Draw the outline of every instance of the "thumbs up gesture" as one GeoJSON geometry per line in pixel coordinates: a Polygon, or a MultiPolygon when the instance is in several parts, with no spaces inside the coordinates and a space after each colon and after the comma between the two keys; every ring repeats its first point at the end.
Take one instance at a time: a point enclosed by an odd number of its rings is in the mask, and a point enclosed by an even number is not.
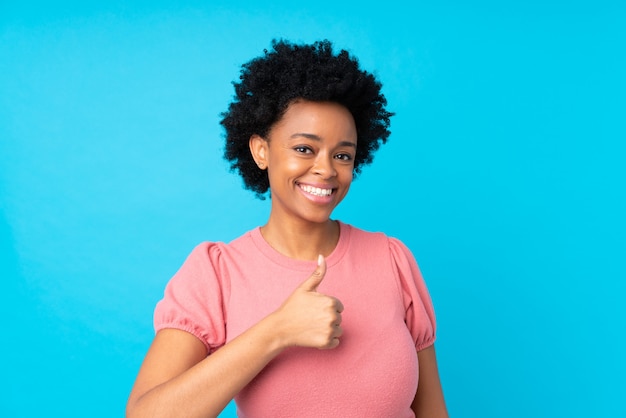
{"type": "Polygon", "coordinates": [[[324,257],[320,255],[318,259],[318,265],[314,272],[303,282],[293,292],[276,312],[281,318],[281,334],[286,345],[293,346],[312,347],[322,349],[331,349],[339,346],[339,338],[342,334],[341,323],[341,313],[344,307],[338,299],[318,292],[317,289],[325,277],[326,269],[326,263],[324,257]]]}

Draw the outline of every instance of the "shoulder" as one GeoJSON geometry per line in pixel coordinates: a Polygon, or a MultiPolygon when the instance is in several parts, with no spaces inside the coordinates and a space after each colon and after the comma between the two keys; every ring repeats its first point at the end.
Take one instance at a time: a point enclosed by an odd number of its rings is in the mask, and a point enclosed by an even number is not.
{"type": "Polygon", "coordinates": [[[346,233],[349,237],[352,244],[382,244],[386,243],[389,238],[385,233],[381,232],[374,232],[365,230],[346,223],[340,222],[341,228],[341,233],[346,233]]]}
{"type": "Polygon", "coordinates": [[[204,277],[207,270],[213,270],[213,266],[218,265],[224,251],[224,243],[218,242],[209,242],[208,241],[197,244],[188,255],[176,275],[195,276],[199,275],[204,277]]]}
{"type": "Polygon", "coordinates": [[[167,288],[188,288],[196,290],[215,285],[228,287],[228,283],[223,283],[225,274],[231,265],[240,262],[241,254],[245,254],[249,245],[250,238],[248,237],[249,233],[247,233],[228,243],[218,241],[214,242],[210,241],[205,241],[196,245],[187,256],[174,275],[168,283],[167,288]]]}
{"type": "Polygon", "coordinates": [[[392,256],[408,256],[412,257],[412,254],[408,247],[399,239],[388,235],[383,232],[374,232],[361,229],[353,226],[349,224],[341,223],[342,231],[347,231],[350,236],[350,243],[352,247],[356,247],[360,249],[370,248],[374,248],[379,251],[383,251],[391,253],[392,256]]]}
{"type": "Polygon", "coordinates": [[[172,328],[182,330],[192,334],[202,341],[209,352],[224,344],[226,337],[225,325],[226,321],[226,312],[224,308],[229,300],[231,288],[228,271],[237,261],[237,254],[245,250],[246,234],[229,243],[219,242],[201,242],[194,247],[178,270],[166,285],[163,297],[156,305],[154,313],[154,327],[156,331],[168,328],[172,328]]]}
{"type": "Polygon", "coordinates": [[[188,256],[186,262],[198,263],[203,264],[203,263],[216,264],[229,256],[230,254],[247,251],[249,247],[253,245],[253,231],[249,231],[227,243],[220,241],[205,241],[196,245],[188,256]]]}

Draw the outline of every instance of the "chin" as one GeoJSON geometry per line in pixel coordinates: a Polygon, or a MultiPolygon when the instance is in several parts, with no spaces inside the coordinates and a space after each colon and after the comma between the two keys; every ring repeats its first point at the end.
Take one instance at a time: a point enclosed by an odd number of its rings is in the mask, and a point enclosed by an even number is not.
{"type": "Polygon", "coordinates": [[[328,213],[326,214],[315,214],[317,215],[312,214],[303,217],[304,220],[311,223],[316,224],[324,224],[332,220],[330,219],[332,213],[328,213]]]}

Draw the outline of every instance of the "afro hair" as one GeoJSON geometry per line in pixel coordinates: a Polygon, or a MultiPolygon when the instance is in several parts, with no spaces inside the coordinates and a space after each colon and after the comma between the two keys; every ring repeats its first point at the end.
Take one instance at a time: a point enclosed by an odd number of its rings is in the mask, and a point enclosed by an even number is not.
{"type": "Polygon", "coordinates": [[[354,163],[354,174],[359,175],[362,166],[372,162],[374,153],[388,138],[391,113],[385,109],[387,102],[381,91],[382,85],[372,74],[360,69],[357,59],[344,50],[335,55],[331,43],[327,40],[301,45],[282,40],[273,40],[271,51],[265,50],[263,55],[242,65],[239,82],[234,82],[235,96],[227,111],[223,113],[221,123],[225,130],[226,141],[224,155],[231,168],[242,176],[245,188],[255,192],[260,199],[269,189],[268,173],[256,166],[249,149],[249,140],[254,133],[265,138],[273,125],[281,119],[290,104],[297,100],[305,100],[319,102],[328,101],[340,104],[347,108],[354,118],[357,134],[357,148],[354,163]]]}

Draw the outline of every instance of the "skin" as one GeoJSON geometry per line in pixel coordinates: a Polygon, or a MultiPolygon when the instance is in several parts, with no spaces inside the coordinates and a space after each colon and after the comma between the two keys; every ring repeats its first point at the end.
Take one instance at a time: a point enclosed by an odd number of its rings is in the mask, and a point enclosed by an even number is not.
{"type": "MultiPolygon", "coordinates": [[[[181,330],[165,329],[157,333],[141,367],[127,404],[127,417],[198,417],[217,416],[239,391],[245,387],[270,361],[288,347],[297,346],[331,350],[340,344],[342,332],[341,323],[342,304],[335,297],[317,292],[317,288],[324,278],[326,267],[324,256],[330,254],[336,245],[339,237],[338,225],[330,219],[331,213],[346,195],[351,184],[357,137],[353,118],[347,109],[336,103],[297,101],[289,106],[282,119],[273,126],[266,138],[255,135],[250,138],[250,150],[259,167],[268,170],[272,205],[268,222],[261,229],[264,238],[276,250],[292,258],[304,260],[317,260],[318,267],[275,311],[209,356],[202,342],[192,335],[181,330]],[[319,193],[321,189],[333,191],[319,193]]],[[[436,361],[434,347],[416,353],[420,363],[419,386],[412,407],[418,417],[447,417],[436,361]]]]}
{"type": "Polygon", "coordinates": [[[268,223],[260,229],[264,238],[278,251],[292,258],[307,260],[315,260],[319,254],[327,255],[334,249],[339,237],[338,225],[330,219],[331,213],[346,195],[352,182],[357,136],[352,116],[346,108],[334,103],[318,103],[299,101],[290,105],[283,118],[274,125],[266,140],[256,135],[250,139],[251,152],[257,164],[267,169],[270,185],[272,205],[268,223]],[[313,186],[325,189],[332,189],[332,194],[323,201],[303,191],[302,186],[313,186]]]}

